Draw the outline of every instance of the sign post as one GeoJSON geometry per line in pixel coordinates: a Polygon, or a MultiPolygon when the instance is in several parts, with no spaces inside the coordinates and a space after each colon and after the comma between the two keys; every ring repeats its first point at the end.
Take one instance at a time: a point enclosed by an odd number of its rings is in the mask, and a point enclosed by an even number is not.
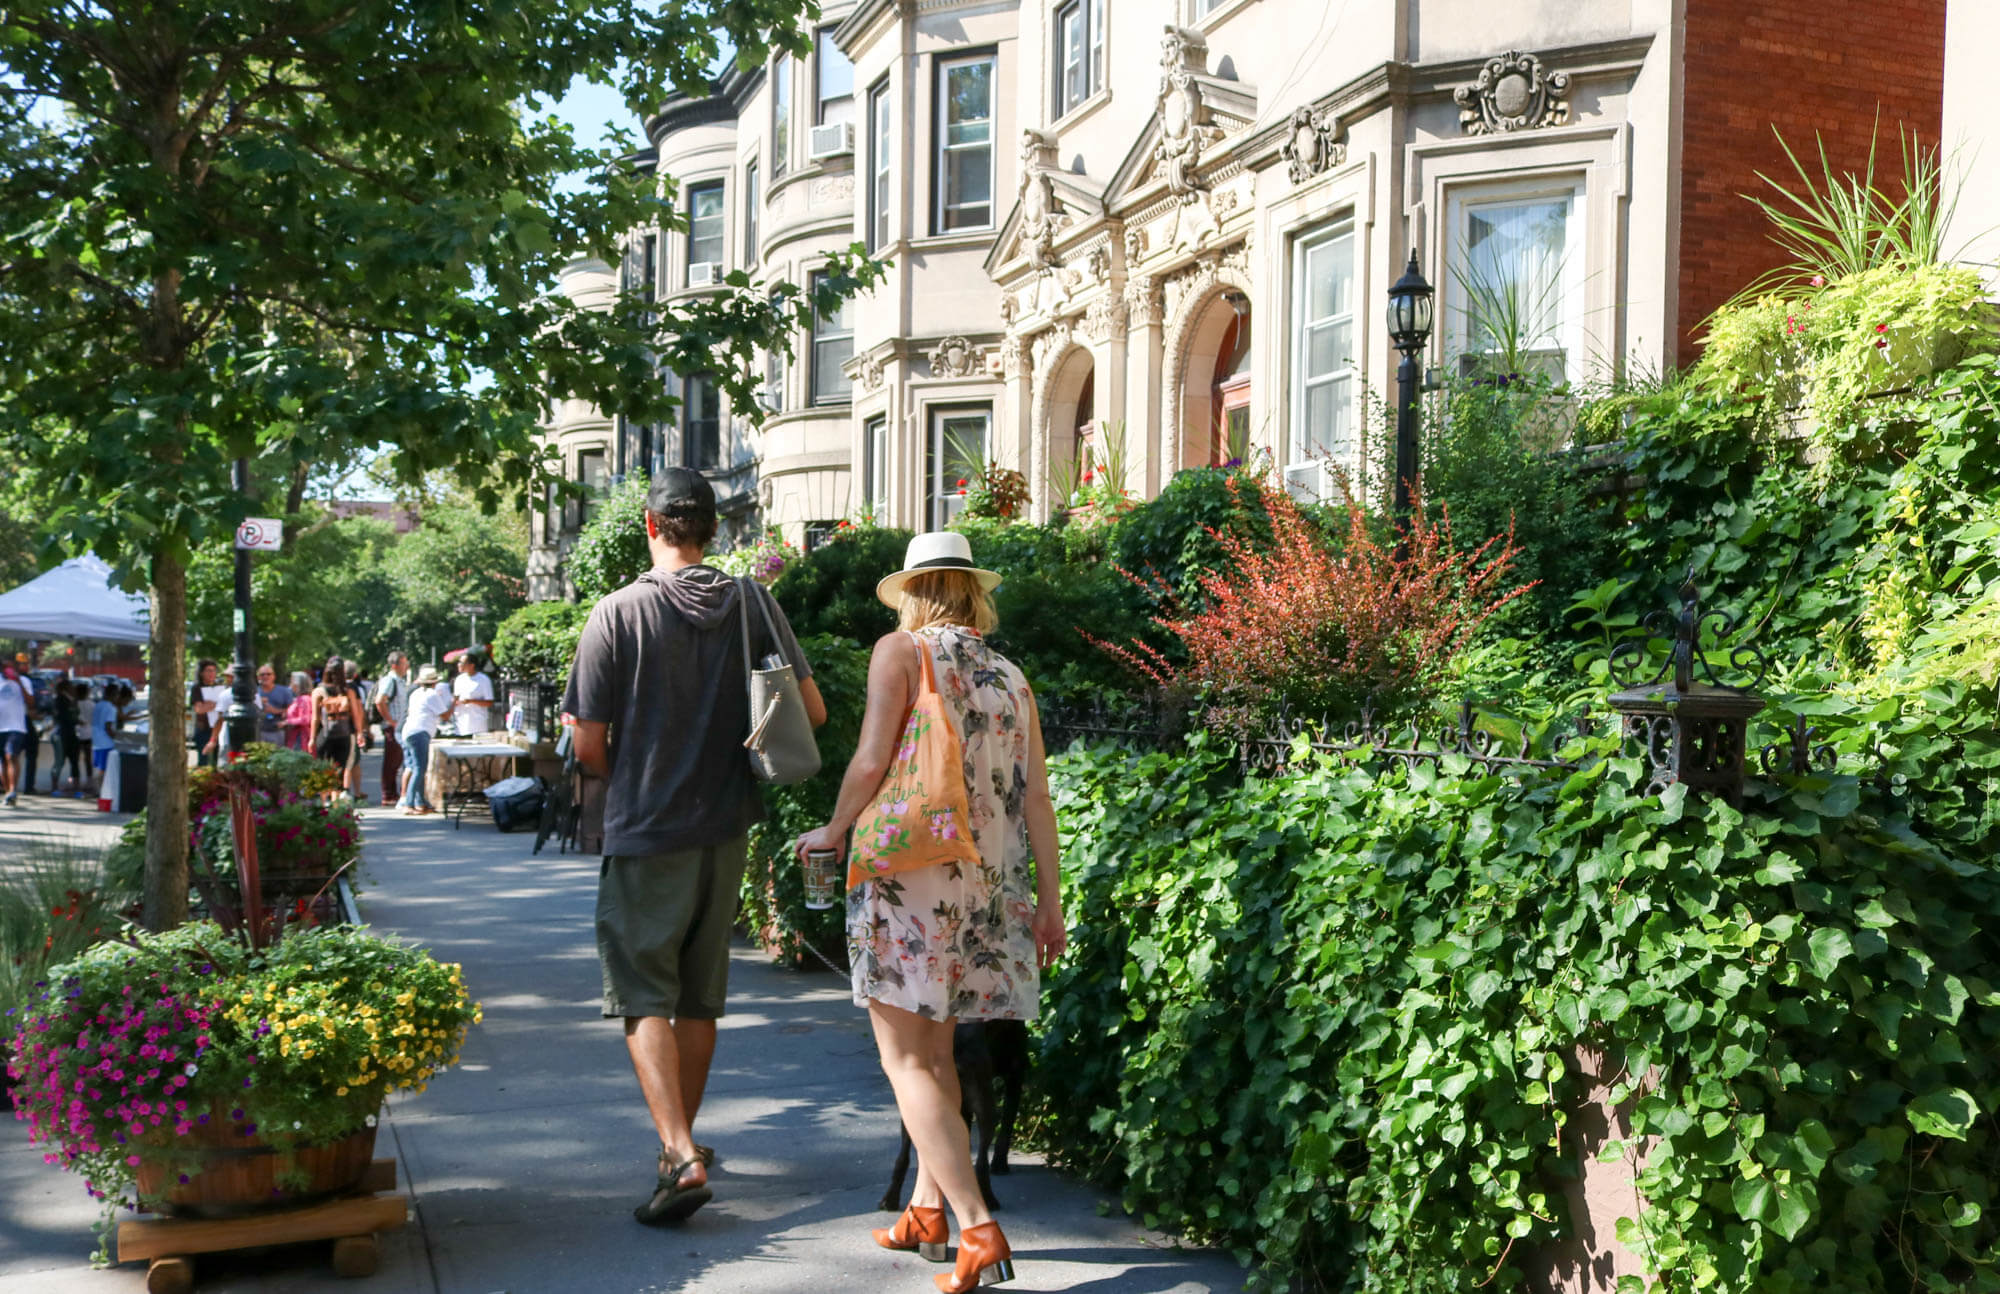
{"type": "MultiPolygon", "coordinates": [[[[234,545],[234,676],[232,699],[225,716],[231,752],[240,752],[257,739],[259,725],[251,613],[251,551],[278,551],[282,545],[282,520],[263,518],[245,518],[236,530],[234,545]]],[[[233,484],[240,496],[250,491],[248,458],[238,457],[233,466],[233,484]]]]}
{"type": "Polygon", "coordinates": [[[488,613],[487,608],[482,604],[462,603],[454,606],[454,613],[470,617],[468,650],[476,649],[478,644],[477,629],[477,618],[488,613]]]}

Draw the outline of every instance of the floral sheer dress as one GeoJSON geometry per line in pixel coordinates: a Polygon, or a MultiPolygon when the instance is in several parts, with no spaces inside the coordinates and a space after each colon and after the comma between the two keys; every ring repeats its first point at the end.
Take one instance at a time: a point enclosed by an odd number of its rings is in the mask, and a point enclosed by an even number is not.
{"type": "Polygon", "coordinates": [[[1034,1019],[1039,1007],[1039,978],[1030,923],[1035,909],[1025,817],[1029,726],[1035,715],[1030,691],[1019,669],[969,629],[940,625],[914,634],[921,649],[930,652],[937,684],[961,742],[972,838],[982,861],[976,868],[949,862],[862,883],[848,892],[846,925],[855,1004],[863,1006],[871,999],[933,1019],[1034,1019]]]}

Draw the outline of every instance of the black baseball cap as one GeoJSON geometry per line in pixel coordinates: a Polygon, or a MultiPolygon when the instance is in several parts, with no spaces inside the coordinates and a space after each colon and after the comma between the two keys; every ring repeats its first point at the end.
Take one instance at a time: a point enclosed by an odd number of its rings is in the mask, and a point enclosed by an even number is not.
{"type": "Polygon", "coordinates": [[[655,514],[681,516],[715,516],[716,498],[711,484],[700,472],[682,467],[667,467],[652,478],[647,498],[647,509],[655,514]]]}

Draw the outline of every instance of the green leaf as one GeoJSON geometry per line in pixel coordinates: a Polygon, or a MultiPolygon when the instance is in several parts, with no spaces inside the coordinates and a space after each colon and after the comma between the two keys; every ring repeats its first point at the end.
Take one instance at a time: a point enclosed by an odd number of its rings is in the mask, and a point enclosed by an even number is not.
{"type": "Polygon", "coordinates": [[[1931,1091],[1911,1101],[1905,1111],[1908,1121],[1917,1132],[1962,1141],[1980,1113],[1978,1105],[1970,1094],[1956,1087],[1947,1087],[1931,1091]]]}
{"type": "Polygon", "coordinates": [[[1837,927],[1823,927],[1814,931],[1807,940],[1813,968],[1822,979],[1830,978],[1841,961],[1852,955],[1853,947],[1850,937],[1846,931],[1837,927]]]}

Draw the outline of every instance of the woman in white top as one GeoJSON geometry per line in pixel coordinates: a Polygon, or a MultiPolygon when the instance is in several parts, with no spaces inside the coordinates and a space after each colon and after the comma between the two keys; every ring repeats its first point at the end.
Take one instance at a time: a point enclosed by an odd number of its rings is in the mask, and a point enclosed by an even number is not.
{"type": "Polygon", "coordinates": [[[469,735],[486,733],[492,725],[491,709],[494,703],[494,690],[490,679],[478,667],[478,660],[469,649],[458,661],[459,673],[453,682],[451,690],[455,700],[454,726],[460,734],[469,735]]]}
{"type": "Polygon", "coordinates": [[[406,784],[399,802],[406,814],[420,815],[432,812],[425,788],[431,743],[442,720],[454,711],[453,694],[443,686],[435,666],[427,664],[420,668],[408,700],[402,725],[397,735],[404,751],[406,784]]]}

